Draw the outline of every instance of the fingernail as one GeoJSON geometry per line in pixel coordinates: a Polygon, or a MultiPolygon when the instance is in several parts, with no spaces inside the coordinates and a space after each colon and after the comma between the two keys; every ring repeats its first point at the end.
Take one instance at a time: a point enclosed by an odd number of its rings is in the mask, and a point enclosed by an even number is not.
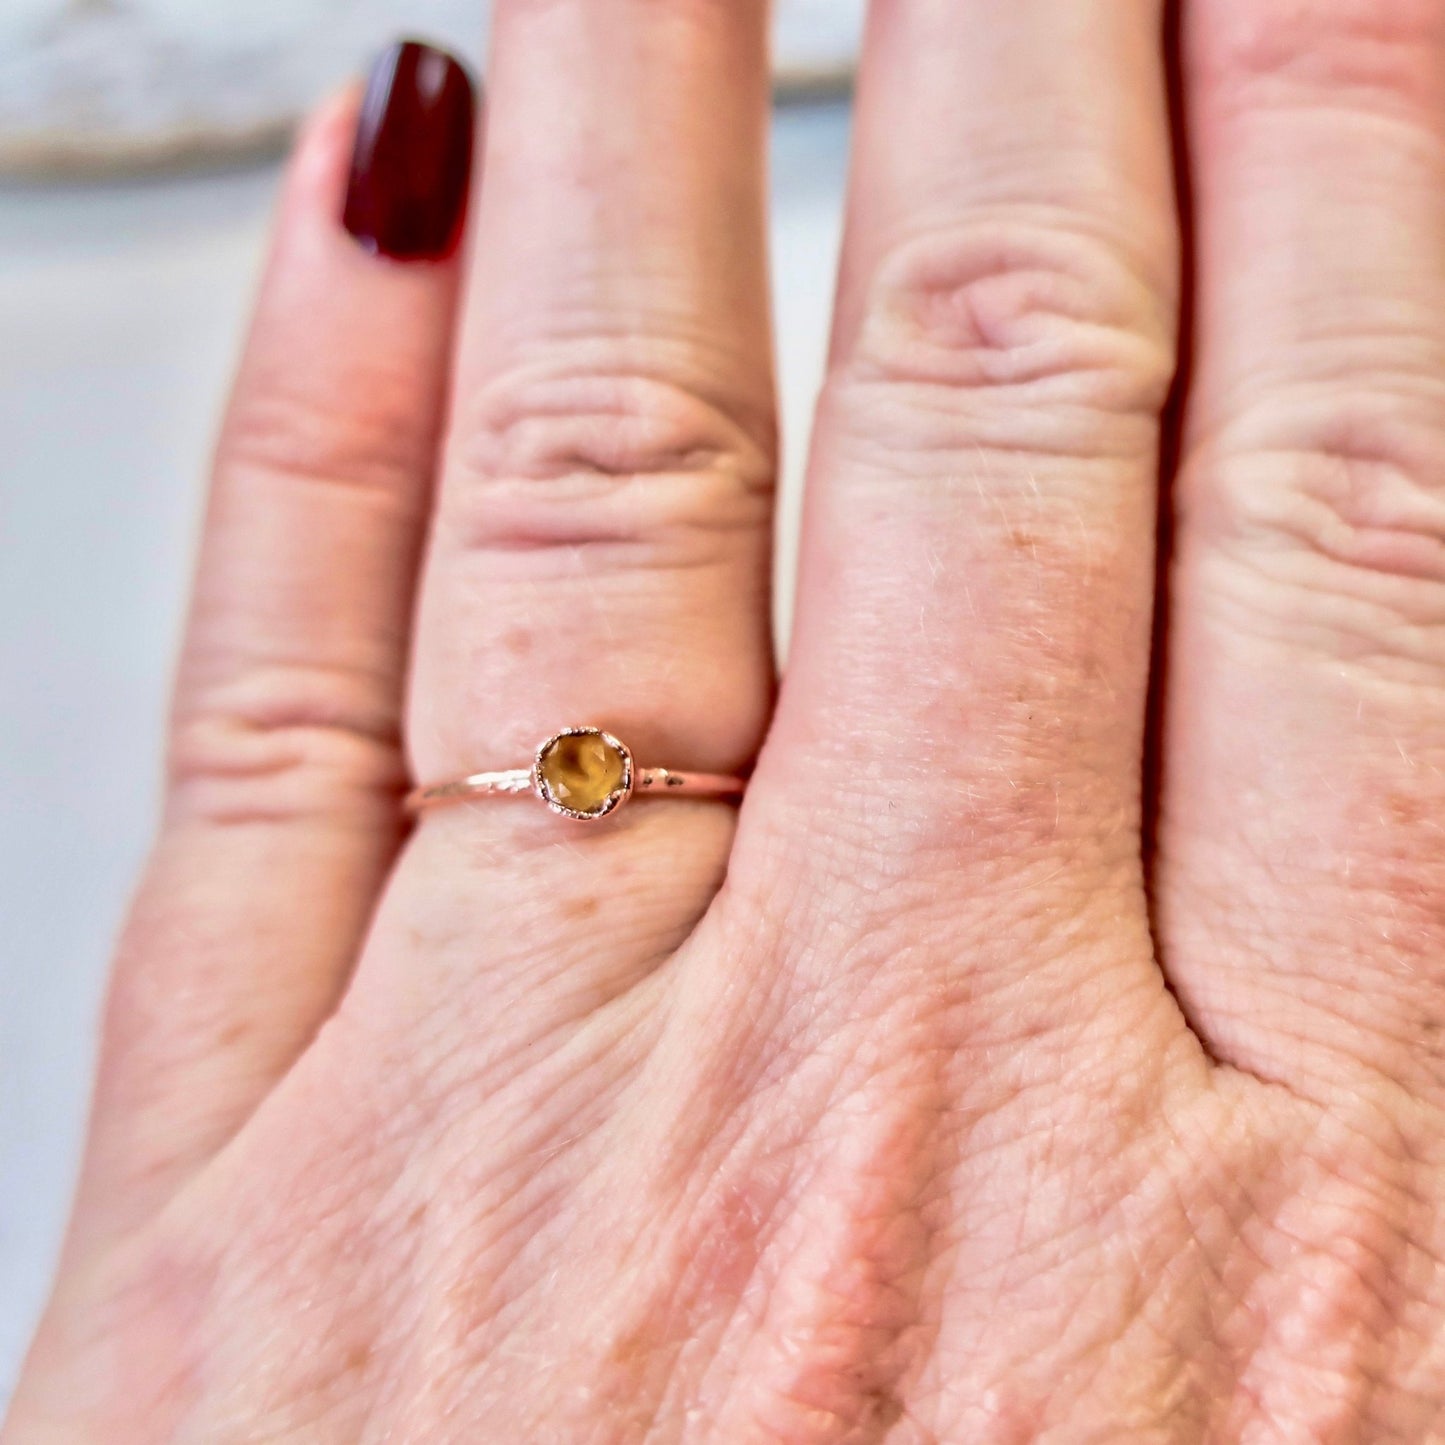
{"type": "Polygon", "coordinates": [[[417,41],[402,41],[379,57],[372,69],[361,109],[342,223],[365,249],[400,260],[436,260],[450,255],[456,247],[465,213],[474,131],[474,92],[467,70],[447,52],[417,41]]]}

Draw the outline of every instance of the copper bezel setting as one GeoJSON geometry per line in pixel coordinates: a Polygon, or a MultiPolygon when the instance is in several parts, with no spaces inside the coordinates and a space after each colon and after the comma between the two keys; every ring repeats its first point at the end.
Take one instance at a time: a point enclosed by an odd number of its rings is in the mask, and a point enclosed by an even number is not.
{"type": "Polygon", "coordinates": [[[564,729],[551,735],[540,744],[534,757],[531,772],[532,790],[552,812],[578,821],[589,822],[597,821],[612,814],[632,796],[636,771],[632,752],[620,739],[605,730],[590,726],[577,726],[564,729]],[[593,809],[585,811],[574,809],[556,799],[547,787],[542,771],[544,760],[552,748],[563,739],[570,737],[596,737],[620,755],[623,766],[622,779],[602,803],[593,809]]]}

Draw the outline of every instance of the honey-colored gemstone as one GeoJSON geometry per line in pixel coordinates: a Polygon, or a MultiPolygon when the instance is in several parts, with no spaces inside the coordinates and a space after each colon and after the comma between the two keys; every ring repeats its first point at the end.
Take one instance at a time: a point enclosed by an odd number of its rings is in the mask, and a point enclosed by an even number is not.
{"type": "Polygon", "coordinates": [[[590,732],[564,735],[551,739],[538,759],[538,779],[550,800],[574,812],[585,814],[597,813],[623,784],[626,774],[626,761],[622,753],[602,735],[590,732]]]}

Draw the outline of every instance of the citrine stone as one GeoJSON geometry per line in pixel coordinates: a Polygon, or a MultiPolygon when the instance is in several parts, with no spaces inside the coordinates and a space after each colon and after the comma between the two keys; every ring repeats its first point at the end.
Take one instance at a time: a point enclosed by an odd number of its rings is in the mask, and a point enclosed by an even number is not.
{"type": "Polygon", "coordinates": [[[601,812],[627,780],[627,759],[615,744],[599,732],[584,731],[559,735],[543,746],[537,762],[537,777],[542,789],[549,800],[573,813],[589,815],[601,812]]]}

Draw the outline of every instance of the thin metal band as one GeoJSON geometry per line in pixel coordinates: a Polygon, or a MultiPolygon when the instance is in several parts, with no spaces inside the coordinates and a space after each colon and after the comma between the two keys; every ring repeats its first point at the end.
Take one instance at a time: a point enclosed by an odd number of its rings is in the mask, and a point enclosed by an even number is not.
{"type": "MultiPolygon", "coordinates": [[[[406,796],[405,805],[409,812],[418,812],[427,808],[491,796],[535,793],[533,774],[529,768],[476,773],[453,781],[415,788],[406,796]]],[[[745,781],[740,777],[675,771],[664,768],[641,768],[636,771],[632,789],[633,795],[718,798],[740,796],[745,790],[745,781]]]]}

